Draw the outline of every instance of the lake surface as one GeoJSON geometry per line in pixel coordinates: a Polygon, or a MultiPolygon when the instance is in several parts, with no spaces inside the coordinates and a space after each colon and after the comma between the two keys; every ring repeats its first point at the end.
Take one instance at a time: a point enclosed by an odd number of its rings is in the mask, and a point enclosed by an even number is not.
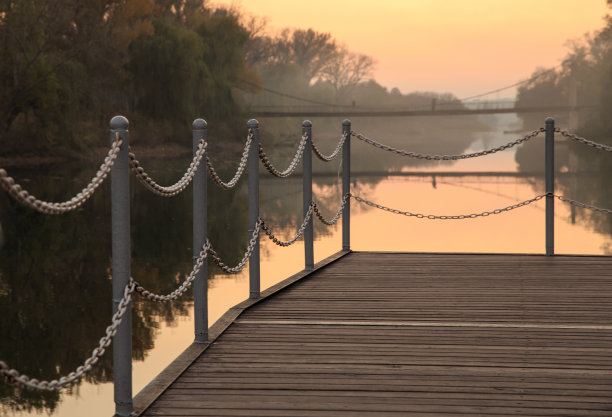
{"type": "MultiPolygon", "coordinates": [[[[110,322],[111,312],[109,187],[107,183],[78,211],[60,216],[42,215],[16,205],[4,192],[0,196],[0,359],[32,377],[51,379],[74,370],[88,357],[110,322]]],[[[477,213],[503,208],[545,193],[542,175],[516,175],[542,169],[540,162],[533,166],[516,163],[516,149],[454,163],[429,164],[390,154],[352,139],[353,171],[377,174],[352,177],[352,193],[383,205],[422,214],[449,215],[477,213]],[[496,176],[480,176],[478,172],[502,172],[496,176]],[[472,175],[448,175],[464,171],[472,175]]],[[[524,207],[497,215],[463,220],[430,220],[396,215],[351,201],[351,241],[353,250],[372,251],[540,253],[545,252],[544,199],[524,207]]],[[[191,270],[191,188],[173,199],[161,199],[132,181],[132,276],[152,291],[165,293],[174,289],[191,270]]],[[[136,298],[133,317],[134,332],[133,393],[137,393],[193,341],[192,300],[191,291],[178,301],[163,305],[136,298]]],[[[353,129],[393,146],[428,153],[465,153],[498,146],[524,135],[502,133],[521,125],[514,115],[484,117],[472,122],[478,129],[470,130],[460,118],[456,130],[429,120],[426,125],[390,122],[387,130],[382,122],[353,121],[353,129]]],[[[0,383],[0,414],[11,416],[110,416],[114,411],[112,377],[112,356],[109,350],[83,383],[63,393],[39,395],[0,383]]],[[[209,236],[225,263],[232,265],[238,263],[247,245],[246,180],[242,180],[236,190],[223,191],[209,183],[209,236]]],[[[609,216],[571,207],[556,200],[556,252],[568,254],[610,254],[612,236],[609,216]]],[[[302,220],[301,178],[274,179],[261,169],[261,215],[281,239],[291,238],[302,220]]],[[[63,201],[81,190],[98,166],[62,166],[35,170],[15,169],[8,173],[41,200],[63,201]]],[[[612,197],[600,176],[601,164],[584,174],[563,155],[558,160],[557,193],[601,207],[612,208],[612,197]]],[[[303,243],[282,249],[263,236],[261,242],[262,290],[303,269],[303,243]]],[[[211,324],[229,308],[248,297],[248,268],[236,275],[227,275],[212,267],[209,288],[209,318],[211,324]]],[[[332,216],[339,206],[341,194],[339,160],[326,165],[313,159],[315,176],[314,198],[328,218],[332,216]]],[[[181,176],[189,161],[140,158],[145,168],[161,184],[172,183],[181,176]]],[[[341,226],[327,227],[315,221],[315,263],[341,249],[341,226]]],[[[326,154],[335,148],[342,122],[314,121],[314,140],[326,154]]],[[[295,146],[271,146],[262,133],[262,142],[278,168],[285,169],[295,146]]],[[[298,143],[300,124],[297,120],[287,132],[276,136],[298,143]]],[[[534,150],[544,147],[542,135],[531,141],[534,150]]],[[[225,179],[233,175],[234,164],[224,168],[225,179]]]]}

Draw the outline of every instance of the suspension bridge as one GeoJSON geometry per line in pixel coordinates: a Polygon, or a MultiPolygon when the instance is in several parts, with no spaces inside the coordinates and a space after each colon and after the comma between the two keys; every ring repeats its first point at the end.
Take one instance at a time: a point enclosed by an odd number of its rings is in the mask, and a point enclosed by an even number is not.
{"type": "Polygon", "coordinates": [[[112,344],[116,415],[336,416],[427,415],[448,416],[465,415],[609,416],[612,409],[611,305],[606,294],[612,287],[610,276],[612,257],[554,255],[554,209],[556,201],[609,215],[612,211],[555,193],[554,147],[556,135],[606,153],[612,148],[555,127],[554,120],[548,117],[544,127],[496,148],[461,155],[434,155],[395,148],[353,130],[345,119],[336,149],[328,156],[313,142],[312,123],[305,120],[296,152],[285,171],[275,167],[259,139],[259,122],[250,119],[246,142],[234,176],[227,182],[221,178],[207,152],[207,123],[200,118],[193,122],[193,159],[184,174],[174,185],[162,186],[153,179],[129,148],[128,120],[118,115],[110,121],[110,148],[97,173],[81,192],[62,203],[39,200],[0,168],[0,186],[19,203],[45,215],[57,215],[77,209],[91,197],[110,173],[111,185],[113,317],[98,345],[73,373],[48,381],[25,375],[0,358],[0,375],[5,382],[33,390],[56,391],[72,387],[87,375],[112,344]],[[403,157],[446,161],[482,157],[520,145],[543,135],[545,142],[545,190],[529,199],[475,213],[427,214],[382,204],[351,191],[351,141],[359,140],[377,149],[403,157]],[[436,221],[474,219],[521,209],[542,199],[546,205],[546,244],[542,255],[447,254],[351,252],[350,227],[351,201],[398,215],[436,221]],[[130,172],[145,188],[162,197],[176,196],[193,183],[193,270],[175,290],[167,294],[154,294],[130,276],[130,172]],[[192,286],[194,301],[194,343],[135,397],[132,392],[131,301],[136,294],[152,302],[166,303],[183,296],[192,286]],[[207,237],[207,175],[224,190],[235,187],[244,173],[248,175],[248,244],[242,260],[235,266],[226,265],[207,237]],[[291,240],[280,240],[259,210],[260,162],[269,174],[283,179],[294,174],[302,161],[303,220],[291,240]],[[207,301],[208,258],[227,273],[236,273],[249,266],[249,297],[209,327],[207,301]],[[304,240],[304,270],[265,290],[260,289],[259,242],[264,235],[282,248],[304,240]],[[342,194],[336,213],[327,219],[313,199],[312,155],[326,162],[342,157],[342,194]],[[329,226],[342,224],[342,246],[335,255],[314,264],[314,220],[329,226]]]}

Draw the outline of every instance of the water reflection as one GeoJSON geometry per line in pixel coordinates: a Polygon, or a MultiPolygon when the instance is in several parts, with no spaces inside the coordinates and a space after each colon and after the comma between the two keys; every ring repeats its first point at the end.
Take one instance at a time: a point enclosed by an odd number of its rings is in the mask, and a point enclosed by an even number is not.
{"type": "MultiPolygon", "coordinates": [[[[111,317],[109,192],[107,183],[80,210],[61,216],[40,215],[18,205],[0,193],[0,220],[4,245],[0,245],[0,357],[25,374],[49,379],[76,369],[95,347],[111,317]]],[[[377,176],[353,176],[352,193],[395,208],[434,214],[463,214],[504,207],[544,192],[542,176],[445,176],[443,170],[496,171],[517,172],[514,151],[454,164],[436,164],[399,157],[354,141],[352,167],[354,172],[388,169],[377,176]],[[409,173],[416,170],[432,173],[422,177],[394,177],[388,173],[409,173]]],[[[543,201],[502,215],[456,222],[410,219],[376,210],[352,201],[352,246],[357,250],[542,253],[544,249],[544,224],[543,201]]],[[[160,198],[132,183],[132,273],[136,279],[155,292],[169,293],[191,269],[191,189],[172,199],[160,198]]],[[[353,128],[393,146],[422,152],[459,153],[500,145],[521,135],[502,133],[502,127],[512,127],[513,120],[481,119],[455,124],[450,117],[439,123],[429,119],[417,124],[397,120],[353,121],[353,128]]],[[[134,331],[133,354],[135,361],[135,393],[193,340],[191,293],[178,300],[166,305],[137,299],[133,314],[134,331]]],[[[108,352],[94,368],[89,380],[65,394],[39,394],[0,384],[0,415],[28,415],[43,411],[61,416],[84,415],[78,404],[100,403],[98,416],[112,414],[112,380],[111,356],[108,352]]],[[[225,263],[232,265],[241,259],[247,244],[247,196],[244,180],[235,191],[223,191],[209,184],[209,236],[225,263]]],[[[612,230],[609,217],[580,210],[575,212],[573,225],[570,207],[557,202],[557,247],[559,253],[609,253],[612,230]]],[[[291,238],[302,220],[301,177],[277,180],[261,170],[261,214],[280,239],[291,238]]],[[[560,153],[559,166],[592,173],[586,176],[558,173],[557,182],[560,194],[603,207],[612,207],[606,179],[612,169],[608,155],[583,154],[576,167],[560,153]]],[[[66,166],[32,170],[11,170],[10,174],[40,198],[59,201],[80,190],[92,174],[91,167],[66,166]]],[[[303,268],[303,244],[283,249],[262,238],[262,289],[303,268]]],[[[210,297],[211,323],[230,307],[248,296],[248,270],[236,276],[224,275],[211,266],[210,297]]],[[[313,158],[315,174],[314,197],[326,217],[331,217],[339,207],[341,196],[339,161],[327,165],[313,158]]],[[[270,136],[261,135],[263,143],[276,166],[284,170],[291,158],[300,135],[301,120],[284,132],[269,125],[270,136]],[[290,146],[276,146],[273,139],[290,141],[290,146]]],[[[315,261],[340,249],[340,229],[315,222],[315,261]]],[[[142,160],[144,166],[163,184],[171,183],[183,173],[186,157],[171,160],[142,160]]],[[[324,153],[332,152],[340,136],[340,122],[314,120],[314,138],[324,153]]],[[[533,156],[544,143],[539,137],[517,154],[519,174],[542,171],[543,154],[528,165],[523,156],[533,156]]],[[[234,164],[222,171],[223,178],[230,178],[234,164]]]]}

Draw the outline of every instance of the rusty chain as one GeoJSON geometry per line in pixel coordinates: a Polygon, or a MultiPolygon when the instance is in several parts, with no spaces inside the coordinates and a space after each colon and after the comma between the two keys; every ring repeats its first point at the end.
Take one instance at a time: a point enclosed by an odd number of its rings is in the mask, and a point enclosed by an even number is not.
{"type": "Polygon", "coordinates": [[[473,153],[458,155],[437,155],[417,153],[395,148],[381,143],[367,137],[354,131],[350,134],[369,144],[381,149],[395,153],[399,155],[420,159],[431,160],[458,160],[478,157],[491,154],[511,148],[527,141],[537,136],[541,133],[545,131],[543,127],[515,140],[498,147],[473,153]]]}
{"type": "Polygon", "coordinates": [[[227,190],[234,187],[237,183],[243,172],[247,164],[248,156],[253,137],[253,132],[250,128],[249,131],[243,152],[236,172],[233,178],[227,183],[221,180],[214,168],[211,161],[207,155],[206,158],[206,163],[208,171],[216,184],[223,188],[227,190]]]}
{"type": "Polygon", "coordinates": [[[103,355],[112,342],[112,338],[116,333],[118,327],[121,323],[131,299],[131,295],[135,288],[135,282],[130,279],[124,290],[124,294],[118,305],[117,310],[112,318],[112,324],[106,328],[106,335],[100,339],[99,346],[93,349],[91,356],[80,366],[74,371],[63,377],[49,381],[30,378],[24,374],[20,374],[16,369],[10,369],[6,362],[0,361],[0,374],[7,382],[17,384],[23,387],[35,390],[44,391],[56,391],[73,385],[83,378],[85,374],[87,374],[103,355]]]}
{"type": "Polygon", "coordinates": [[[145,171],[140,164],[135,155],[131,150],[128,155],[130,167],[140,182],[149,190],[154,193],[163,197],[170,197],[178,194],[186,188],[192,180],[201,163],[202,158],[204,155],[207,144],[204,140],[201,140],[193,159],[183,176],[174,184],[170,186],[162,186],[156,183],[145,171]]]}
{"type": "Polygon", "coordinates": [[[314,143],[315,142],[311,143],[312,149],[317,157],[322,161],[327,162],[331,161],[336,158],[343,146],[348,136],[348,132],[344,132],[335,150],[328,156],[324,155],[318,148],[314,143]]]}
{"type": "Polygon", "coordinates": [[[523,201],[519,203],[499,209],[477,213],[457,215],[438,215],[414,213],[391,208],[378,204],[354,195],[350,196],[360,202],[375,208],[377,208],[391,213],[404,215],[410,217],[415,217],[420,219],[439,220],[455,220],[468,219],[480,217],[486,217],[490,215],[500,214],[509,211],[525,206],[544,198],[548,194],[540,194],[531,199],[523,201]]]}
{"type": "Polygon", "coordinates": [[[62,214],[77,208],[90,198],[108,175],[119,153],[122,142],[117,133],[116,139],[113,143],[98,171],[87,186],[80,191],[76,196],[69,200],[61,203],[41,201],[24,189],[18,184],[16,184],[13,178],[9,176],[6,170],[0,168],[0,184],[15,200],[24,205],[39,212],[47,214],[62,214]]]}
{"type": "Polygon", "coordinates": [[[339,209],[336,213],[330,220],[325,219],[321,213],[318,207],[315,202],[314,205],[313,210],[318,219],[323,223],[329,226],[334,225],[338,220],[341,216],[346,205],[352,194],[346,193],[343,198],[339,209]]]}
{"type": "Polygon", "coordinates": [[[262,218],[258,218],[255,224],[255,229],[254,229],[246,251],[242,259],[239,264],[234,267],[230,267],[223,263],[221,259],[210,243],[208,251],[214,263],[221,268],[224,272],[229,273],[235,273],[239,272],[243,269],[247,262],[258,240],[259,235],[262,222],[262,218]]]}
{"type": "Polygon", "coordinates": [[[280,178],[285,178],[291,175],[295,170],[304,151],[305,145],[308,137],[305,133],[301,138],[295,155],[292,160],[287,169],[281,172],[274,167],[270,161],[268,157],[264,151],[260,142],[259,146],[259,157],[263,164],[270,174],[280,178]]]}
{"type": "Polygon", "coordinates": [[[602,144],[592,141],[586,139],[570,132],[556,128],[555,131],[565,137],[596,149],[601,150],[608,152],[612,152],[612,146],[602,144]]]}

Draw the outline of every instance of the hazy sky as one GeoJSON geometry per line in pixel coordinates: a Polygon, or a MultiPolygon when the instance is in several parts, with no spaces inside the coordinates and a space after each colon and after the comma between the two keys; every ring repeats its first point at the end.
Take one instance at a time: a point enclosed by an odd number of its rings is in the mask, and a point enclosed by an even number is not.
{"type": "MultiPolygon", "coordinates": [[[[403,92],[421,91],[452,92],[461,98],[505,86],[529,77],[536,67],[555,67],[567,53],[567,40],[581,38],[584,33],[598,30],[604,26],[603,18],[609,11],[604,0],[352,0],[218,0],[218,4],[233,4],[250,14],[267,17],[270,29],[275,30],[287,27],[311,28],[323,32],[329,32],[339,41],[347,45],[350,50],[372,56],[377,62],[374,78],[388,88],[397,87],[403,92]]],[[[503,93],[491,95],[491,99],[513,96],[516,91],[510,90],[503,93]]]]}

